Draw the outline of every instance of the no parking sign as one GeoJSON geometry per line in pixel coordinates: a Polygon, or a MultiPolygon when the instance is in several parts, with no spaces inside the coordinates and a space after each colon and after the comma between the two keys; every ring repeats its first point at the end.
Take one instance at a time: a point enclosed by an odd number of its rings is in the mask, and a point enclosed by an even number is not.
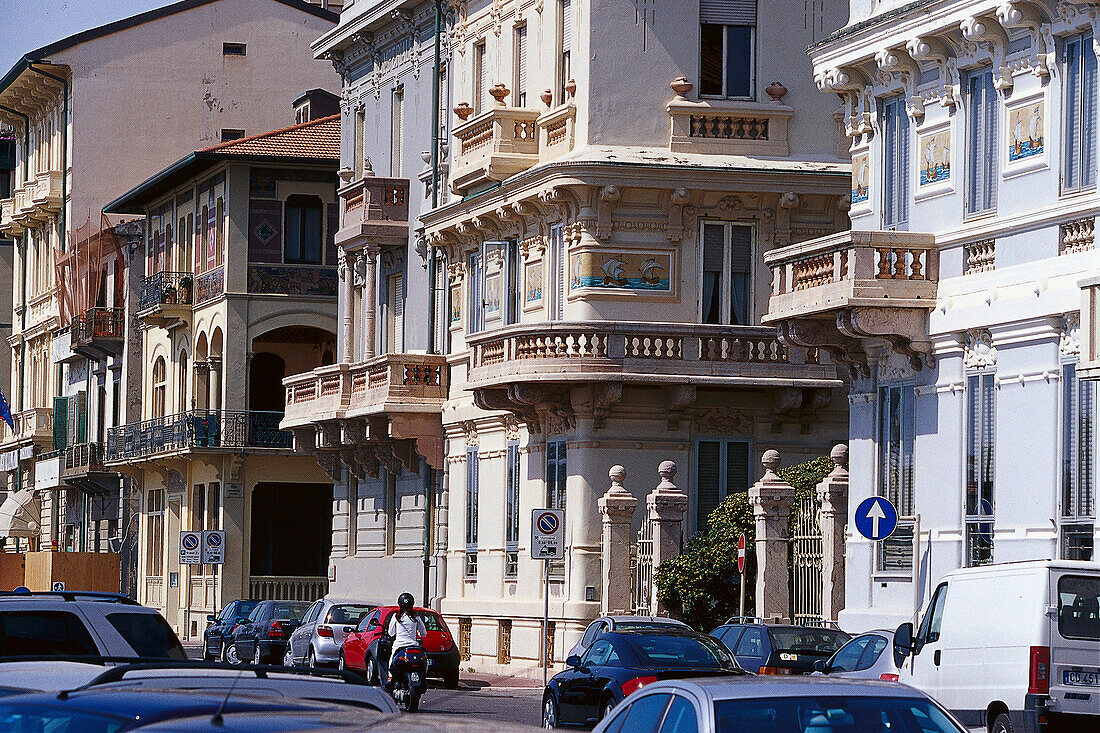
{"type": "Polygon", "coordinates": [[[532,514],[532,531],[531,554],[532,559],[553,560],[564,559],[564,510],[556,509],[533,509],[532,514]]]}
{"type": "Polygon", "coordinates": [[[225,560],[225,530],[207,530],[202,532],[202,562],[206,564],[224,564],[225,560]]]}

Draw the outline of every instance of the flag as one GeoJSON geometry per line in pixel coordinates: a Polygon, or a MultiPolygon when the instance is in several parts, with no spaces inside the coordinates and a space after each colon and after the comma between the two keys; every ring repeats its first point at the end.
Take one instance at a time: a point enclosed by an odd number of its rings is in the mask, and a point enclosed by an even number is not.
{"type": "Polygon", "coordinates": [[[14,432],[14,424],[9,404],[3,392],[2,388],[0,388],[0,417],[8,424],[10,429],[14,432]]]}

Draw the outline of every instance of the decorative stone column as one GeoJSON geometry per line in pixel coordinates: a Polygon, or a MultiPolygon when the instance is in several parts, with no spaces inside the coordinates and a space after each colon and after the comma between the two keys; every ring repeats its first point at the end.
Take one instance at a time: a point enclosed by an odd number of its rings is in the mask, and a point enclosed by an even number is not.
{"type": "Polygon", "coordinates": [[[377,287],[377,268],[379,247],[375,245],[367,245],[361,253],[365,259],[362,298],[363,332],[363,361],[367,360],[375,356],[375,350],[377,287]]]}
{"type": "Polygon", "coordinates": [[[630,574],[631,522],[638,500],[623,487],[626,471],[621,465],[615,465],[608,472],[612,485],[598,501],[603,527],[602,558],[602,585],[601,610],[602,614],[617,613],[629,613],[631,608],[631,579],[630,574]]]}
{"type": "Polygon", "coordinates": [[[756,529],[756,616],[768,619],[775,617],[789,618],[790,603],[788,565],[788,521],[791,504],[795,497],[795,489],[775,473],[781,461],[778,451],[768,450],[763,454],[761,462],[765,468],[764,476],[749,489],[749,501],[753,509],[756,529]]]}
{"type": "Polygon", "coordinates": [[[822,575],[823,583],[822,594],[822,618],[827,621],[836,621],[845,604],[845,532],[848,514],[849,481],[848,466],[848,446],[839,443],[832,450],[830,456],[835,465],[834,470],[817,485],[816,490],[821,506],[820,528],[823,536],[822,575]]]}
{"type": "Polygon", "coordinates": [[[355,255],[351,253],[342,253],[339,263],[339,274],[341,282],[342,329],[341,338],[341,362],[352,363],[354,356],[354,267],[355,255]]]}
{"type": "MultiPolygon", "coordinates": [[[[671,482],[677,471],[677,465],[671,461],[663,461],[659,466],[658,472],[661,480],[657,487],[647,496],[648,519],[652,524],[652,566],[655,574],[661,562],[679,556],[682,546],[682,524],[683,516],[689,502],[688,497],[671,482]]],[[[653,615],[665,615],[668,611],[657,599],[656,583],[652,581],[650,590],[651,598],[650,608],[653,615]]]]}

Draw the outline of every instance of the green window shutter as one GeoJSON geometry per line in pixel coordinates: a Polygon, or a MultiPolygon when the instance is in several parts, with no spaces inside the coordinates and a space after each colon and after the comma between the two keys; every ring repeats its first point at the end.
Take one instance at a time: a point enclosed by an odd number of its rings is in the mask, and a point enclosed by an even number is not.
{"type": "Polygon", "coordinates": [[[77,417],[76,422],[77,426],[75,443],[87,443],[87,391],[81,391],[76,395],[77,413],[77,417]]]}
{"type": "Polygon", "coordinates": [[[67,445],[67,414],[68,398],[64,397],[54,397],[53,420],[53,446],[55,450],[59,450],[63,448],[67,445]]]}

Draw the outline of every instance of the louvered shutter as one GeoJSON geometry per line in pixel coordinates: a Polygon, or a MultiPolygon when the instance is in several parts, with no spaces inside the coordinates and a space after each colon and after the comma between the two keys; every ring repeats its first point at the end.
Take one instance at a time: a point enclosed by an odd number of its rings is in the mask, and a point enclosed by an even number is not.
{"type": "Polygon", "coordinates": [[[53,400],[53,446],[54,450],[58,450],[62,449],[67,445],[68,427],[67,413],[68,401],[68,397],[55,397],[53,400]]]}
{"type": "Polygon", "coordinates": [[[483,43],[475,47],[476,75],[475,83],[477,87],[476,91],[477,103],[478,106],[476,112],[478,114],[490,108],[489,81],[488,76],[487,45],[483,43]]]}
{"type": "Polygon", "coordinates": [[[562,52],[571,52],[573,36],[573,17],[570,0],[562,0],[562,43],[561,48],[562,52]]]}
{"type": "Polygon", "coordinates": [[[896,191],[897,225],[902,229],[908,220],[909,196],[910,166],[909,118],[906,112],[904,103],[900,100],[895,105],[895,113],[897,120],[897,153],[898,157],[897,166],[898,179],[896,191]]]}
{"type": "Polygon", "coordinates": [[[527,100],[527,27],[523,26],[516,30],[516,59],[517,69],[516,88],[514,96],[514,103],[518,106],[526,106],[527,100]]]}
{"type": "Polygon", "coordinates": [[[467,462],[466,481],[466,544],[468,550],[476,548],[477,540],[478,482],[479,478],[477,447],[467,448],[466,457],[467,462]]]}
{"type": "Polygon", "coordinates": [[[736,442],[730,441],[727,445],[726,472],[726,489],[725,496],[729,496],[736,493],[747,493],[750,484],[749,471],[750,463],[749,444],[745,442],[736,442]]]}
{"type": "Polygon", "coordinates": [[[519,542],[519,445],[510,442],[507,447],[507,463],[506,488],[507,494],[506,517],[506,543],[513,545],[519,542]]]}
{"type": "Polygon", "coordinates": [[[755,0],[700,0],[700,22],[706,24],[737,25],[756,25],[757,8],[755,0]]]}
{"type": "Polygon", "coordinates": [[[710,514],[717,508],[720,498],[721,464],[721,452],[722,444],[717,441],[700,441],[698,445],[697,470],[697,530],[701,531],[707,527],[710,514]]]}
{"type": "Polygon", "coordinates": [[[984,113],[987,142],[983,148],[985,187],[984,210],[989,210],[996,207],[997,191],[998,160],[1000,156],[1000,141],[998,135],[998,96],[992,81],[992,72],[983,73],[984,89],[984,113]]]}
{"type": "Polygon", "coordinates": [[[732,226],[731,231],[731,262],[730,266],[733,273],[750,273],[752,263],[752,228],[745,226],[732,226]]]}
{"type": "Polygon", "coordinates": [[[983,203],[986,197],[984,167],[984,158],[990,154],[988,147],[989,141],[985,135],[983,107],[984,88],[981,82],[981,75],[972,75],[968,81],[969,92],[968,129],[969,147],[967,151],[968,161],[968,212],[975,212],[983,210],[983,203]]]}
{"type": "Polygon", "coordinates": [[[1065,82],[1065,138],[1063,150],[1063,188],[1074,191],[1079,185],[1078,161],[1081,143],[1081,70],[1080,59],[1081,43],[1077,41],[1067,41],[1064,46],[1063,57],[1066,77],[1065,82]]]}
{"type": "Polygon", "coordinates": [[[564,316],[564,306],[567,294],[566,267],[567,253],[561,228],[554,229],[552,234],[553,258],[554,269],[551,286],[554,294],[553,311],[553,320],[562,320],[564,316]]]}
{"type": "Polygon", "coordinates": [[[393,353],[403,353],[404,310],[405,300],[404,283],[402,274],[395,274],[391,280],[391,305],[393,316],[392,324],[393,336],[393,353]]]}
{"type": "Polygon", "coordinates": [[[1081,148],[1080,169],[1081,187],[1089,187],[1095,185],[1096,181],[1097,89],[1097,60],[1091,36],[1085,36],[1082,42],[1081,101],[1081,148]]]}

